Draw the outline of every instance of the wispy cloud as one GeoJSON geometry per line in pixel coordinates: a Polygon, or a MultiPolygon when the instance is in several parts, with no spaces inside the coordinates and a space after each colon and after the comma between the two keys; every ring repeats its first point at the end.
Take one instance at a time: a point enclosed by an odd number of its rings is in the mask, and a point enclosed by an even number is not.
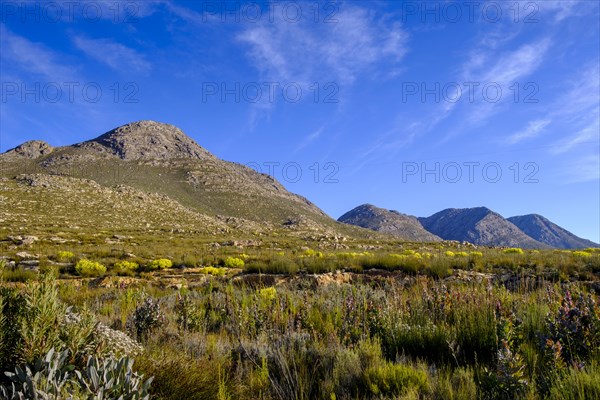
{"type": "Polygon", "coordinates": [[[147,74],[151,69],[151,65],[142,54],[135,50],[122,44],[109,39],[92,39],[81,36],[77,36],[73,40],[78,49],[82,51],[92,58],[107,65],[114,70],[121,71],[125,69],[132,69],[140,73],[147,74]]]}
{"type": "Polygon", "coordinates": [[[477,97],[470,99],[468,94],[463,94],[458,102],[446,102],[434,108],[434,114],[426,120],[419,134],[423,135],[433,130],[442,122],[457,112],[465,112],[465,117],[442,139],[443,143],[474,126],[480,126],[484,124],[492,117],[506,108],[511,98],[509,94],[511,85],[531,75],[541,66],[552,43],[548,37],[522,45],[516,49],[502,52],[499,48],[510,34],[505,35],[504,39],[495,31],[488,35],[484,36],[469,53],[459,70],[459,82],[470,82],[477,85],[477,97]],[[497,102],[483,99],[483,85],[498,85],[503,93],[497,102]]]}
{"type": "Polygon", "coordinates": [[[324,131],[325,130],[325,126],[323,125],[305,137],[303,141],[299,144],[295,150],[296,152],[301,150],[305,148],[319,138],[324,131]]]}
{"type": "Polygon", "coordinates": [[[599,139],[600,125],[597,119],[583,128],[561,140],[557,141],[551,152],[557,154],[565,153],[582,144],[591,147],[589,142],[598,142],[596,146],[594,146],[596,151],[598,150],[598,145],[600,145],[599,139]]]}
{"type": "Polygon", "coordinates": [[[15,75],[23,79],[29,74],[33,75],[38,78],[40,77],[49,82],[63,81],[62,82],[78,80],[78,73],[77,69],[63,62],[64,56],[41,43],[33,42],[26,38],[13,33],[2,24],[0,26],[0,46],[2,49],[2,56],[4,63],[4,68],[9,65],[8,69],[15,75]]]}
{"type": "Polygon", "coordinates": [[[553,105],[553,112],[571,120],[581,120],[581,117],[590,116],[597,116],[600,108],[600,62],[597,60],[590,64],[582,66],[577,72],[573,71],[574,80],[567,82],[568,86],[565,93],[559,97],[557,102],[553,105]]]}
{"type": "MultiPolygon", "coordinates": [[[[467,121],[470,126],[482,125],[490,118],[499,112],[506,103],[512,100],[510,88],[511,84],[517,83],[531,75],[541,66],[551,45],[549,38],[543,39],[523,45],[515,50],[504,52],[494,64],[482,63],[476,68],[468,63],[463,66],[463,76],[466,82],[475,82],[481,85],[498,85],[504,94],[496,102],[488,99],[480,99],[470,107],[470,112],[467,121]]],[[[487,60],[494,60],[488,49],[480,50],[479,58],[487,60]]]]}
{"type": "Polygon", "coordinates": [[[558,174],[562,179],[564,183],[570,183],[568,184],[587,182],[600,180],[600,154],[596,153],[579,157],[572,162],[567,164],[566,167],[561,169],[558,174]]]}
{"type": "Polygon", "coordinates": [[[492,66],[486,65],[482,65],[479,71],[466,78],[474,79],[483,82],[495,82],[502,85],[506,85],[518,80],[529,75],[539,67],[543,61],[547,51],[551,43],[547,37],[543,39],[523,45],[515,50],[503,54],[499,60],[492,66]]]}
{"type": "Polygon", "coordinates": [[[336,22],[325,23],[321,22],[317,23],[310,19],[293,23],[286,21],[265,22],[248,26],[238,36],[238,40],[249,47],[247,54],[260,72],[271,79],[298,82],[309,82],[322,79],[325,71],[329,74],[328,78],[338,80],[340,84],[351,84],[368,69],[384,61],[398,62],[406,52],[407,35],[399,23],[376,17],[366,8],[343,3],[335,15],[336,22]]]}
{"type": "MultiPolygon", "coordinates": [[[[581,69],[580,73],[574,75],[580,78],[570,83],[570,86],[549,111],[550,114],[562,118],[574,132],[558,140],[555,144],[553,152],[556,154],[566,152],[582,144],[600,140],[600,62],[597,61],[581,69]]],[[[599,149],[596,147],[595,152],[599,149]]]]}
{"type": "Polygon", "coordinates": [[[551,15],[555,23],[559,23],[571,17],[578,17],[588,15],[594,8],[598,9],[598,2],[592,1],[557,0],[546,0],[533,3],[528,0],[521,0],[519,4],[529,7],[525,10],[534,17],[539,12],[540,15],[551,15]],[[527,6],[527,3],[531,3],[533,6],[527,6]]]}
{"type": "Polygon", "coordinates": [[[525,129],[510,136],[507,140],[507,144],[516,144],[528,139],[534,138],[540,135],[545,128],[551,123],[551,120],[548,119],[544,120],[538,120],[530,121],[525,129]]]}

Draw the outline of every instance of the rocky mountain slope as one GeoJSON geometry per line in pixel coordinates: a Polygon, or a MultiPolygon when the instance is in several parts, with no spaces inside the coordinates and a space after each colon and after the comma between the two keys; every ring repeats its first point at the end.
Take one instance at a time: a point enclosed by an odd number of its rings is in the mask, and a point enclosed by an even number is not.
{"type": "Polygon", "coordinates": [[[349,224],[358,226],[380,232],[387,233],[407,241],[429,242],[442,241],[439,237],[425,230],[419,221],[416,217],[400,213],[398,211],[379,208],[369,204],[363,204],[346,213],[339,218],[338,221],[349,224]]]}
{"type": "Polygon", "coordinates": [[[536,240],[556,248],[571,249],[594,247],[599,247],[600,245],[589,240],[581,238],[561,227],[553,223],[541,215],[533,214],[518,216],[507,218],[511,222],[529,236],[536,240]]]}
{"type": "Polygon", "coordinates": [[[523,233],[520,229],[500,215],[485,207],[457,209],[452,208],[441,211],[427,218],[418,218],[424,228],[446,240],[466,241],[478,245],[504,246],[528,248],[543,248],[550,247],[535,240],[523,233]]]}
{"type": "Polygon", "coordinates": [[[527,248],[549,248],[572,249],[600,246],[592,241],[580,238],[563,228],[553,223],[542,216],[535,214],[512,217],[507,219],[485,207],[458,209],[452,208],[441,211],[429,217],[416,218],[411,216],[365,204],[357,207],[340,217],[338,221],[381,232],[388,233],[406,240],[426,241],[452,240],[461,242],[466,241],[477,245],[494,246],[503,246],[527,248]]]}
{"type": "Polygon", "coordinates": [[[77,223],[77,220],[116,227],[122,224],[142,230],[155,225],[193,228],[198,231],[214,232],[214,230],[233,229],[248,231],[316,232],[326,235],[373,236],[368,231],[338,223],[305,198],[289,192],[276,180],[242,165],[218,159],[174,126],[152,121],[139,121],[113,129],[94,139],[69,146],[53,147],[43,141],[29,141],[0,155],[0,174],[2,195],[7,198],[0,206],[2,212],[8,219],[37,215],[37,222],[42,224],[42,219],[77,223]],[[19,202],[20,212],[7,208],[15,202],[19,202]],[[18,200],[25,194],[29,204],[18,200]]]}

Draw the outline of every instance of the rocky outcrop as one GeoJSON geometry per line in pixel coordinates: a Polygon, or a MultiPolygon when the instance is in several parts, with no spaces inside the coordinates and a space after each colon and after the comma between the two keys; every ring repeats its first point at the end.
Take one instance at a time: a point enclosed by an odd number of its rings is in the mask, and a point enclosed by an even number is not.
{"type": "Polygon", "coordinates": [[[96,143],[108,148],[112,153],[125,160],[140,160],[149,159],[164,160],[184,158],[201,160],[209,158],[214,159],[213,155],[199,145],[178,128],[172,125],[151,121],[138,121],[121,126],[110,131],[89,142],[84,142],[79,146],[92,146],[96,143]]]}
{"type": "Polygon", "coordinates": [[[37,140],[33,140],[24,143],[6,152],[7,156],[11,156],[24,157],[30,159],[35,159],[49,154],[55,149],[47,143],[43,141],[37,140]]]}

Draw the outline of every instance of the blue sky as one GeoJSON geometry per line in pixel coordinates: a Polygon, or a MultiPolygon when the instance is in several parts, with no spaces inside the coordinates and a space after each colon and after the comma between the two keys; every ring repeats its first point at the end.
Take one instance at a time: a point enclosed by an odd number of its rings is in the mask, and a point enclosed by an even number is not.
{"type": "Polygon", "coordinates": [[[0,103],[0,151],[5,151],[27,140],[42,139],[57,147],[87,140],[126,122],[148,119],[174,124],[218,157],[270,172],[290,190],[305,196],[335,218],[359,204],[368,203],[418,216],[428,216],[444,208],[486,206],[506,217],[537,212],[580,236],[600,242],[600,14],[598,1],[407,1],[277,2],[121,1],[13,2],[1,1],[0,40],[2,99],[0,103]]]}

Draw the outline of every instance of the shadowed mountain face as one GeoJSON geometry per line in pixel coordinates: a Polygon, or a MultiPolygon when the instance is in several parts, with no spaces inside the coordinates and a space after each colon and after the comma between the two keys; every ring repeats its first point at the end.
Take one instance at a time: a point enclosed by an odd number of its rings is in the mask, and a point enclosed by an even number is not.
{"type": "Polygon", "coordinates": [[[424,228],[446,240],[466,241],[478,245],[505,246],[527,248],[548,248],[546,244],[539,242],[528,236],[513,224],[498,214],[485,207],[462,209],[446,209],[426,218],[418,218],[424,228]]]}
{"type": "Polygon", "coordinates": [[[540,215],[534,214],[518,216],[508,218],[508,220],[521,229],[525,233],[536,240],[557,248],[572,249],[592,247],[599,247],[600,245],[589,240],[584,239],[577,236],[563,228],[557,225],[540,215]]]}
{"type": "Polygon", "coordinates": [[[402,214],[397,211],[382,209],[369,204],[365,204],[355,208],[341,216],[338,221],[349,224],[358,226],[380,232],[387,233],[408,241],[415,241],[432,242],[441,240],[439,237],[425,230],[416,217],[402,214]]]}
{"type": "MultiPolygon", "coordinates": [[[[110,204],[118,194],[103,189],[119,187],[131,188],[134,192],[156,194],[169,198],[163,202],[180,211],[177,215],[190,220],[207,221],[207,225],[222,226],[224,220],[232,227],[248,231],[282,229],[290,232],[311,231],[327,234],[339,234],[364,236],[373,234],[339,223],[329,217],[307,199],[289,192],[273,178],[242,165],[218,159],[174,126],[152,121],[139,121],[116,128],[92,140],[68,146],[54,148],[42,141],[28,142],[0,155],[0,179],[8,185],[27,185],[30,191],[37,193],[41,203],[48,201],[47,196],[54,196],[48,190],[55,187],[72,193],[71,185],[86,193],[80,197],[87,199],[94,194],[107,197],[104,202],[110,204]],[[188,219],[188,211],[205,217],[188,219]]],[[[75,199],[69,198],[69,208],[63,213],[94,213],[83,200],[79,206],[75,199]]],[[[145,196],[140,196],[138,204],[131,204],[131,213],[143,213],[145,209],[157,209],[144,204],[145,196]]],[[[179,221],[171,221],[175,226],[179,221]]],[[[152,197],[153,203],[159,201],[152,197]]]]}

